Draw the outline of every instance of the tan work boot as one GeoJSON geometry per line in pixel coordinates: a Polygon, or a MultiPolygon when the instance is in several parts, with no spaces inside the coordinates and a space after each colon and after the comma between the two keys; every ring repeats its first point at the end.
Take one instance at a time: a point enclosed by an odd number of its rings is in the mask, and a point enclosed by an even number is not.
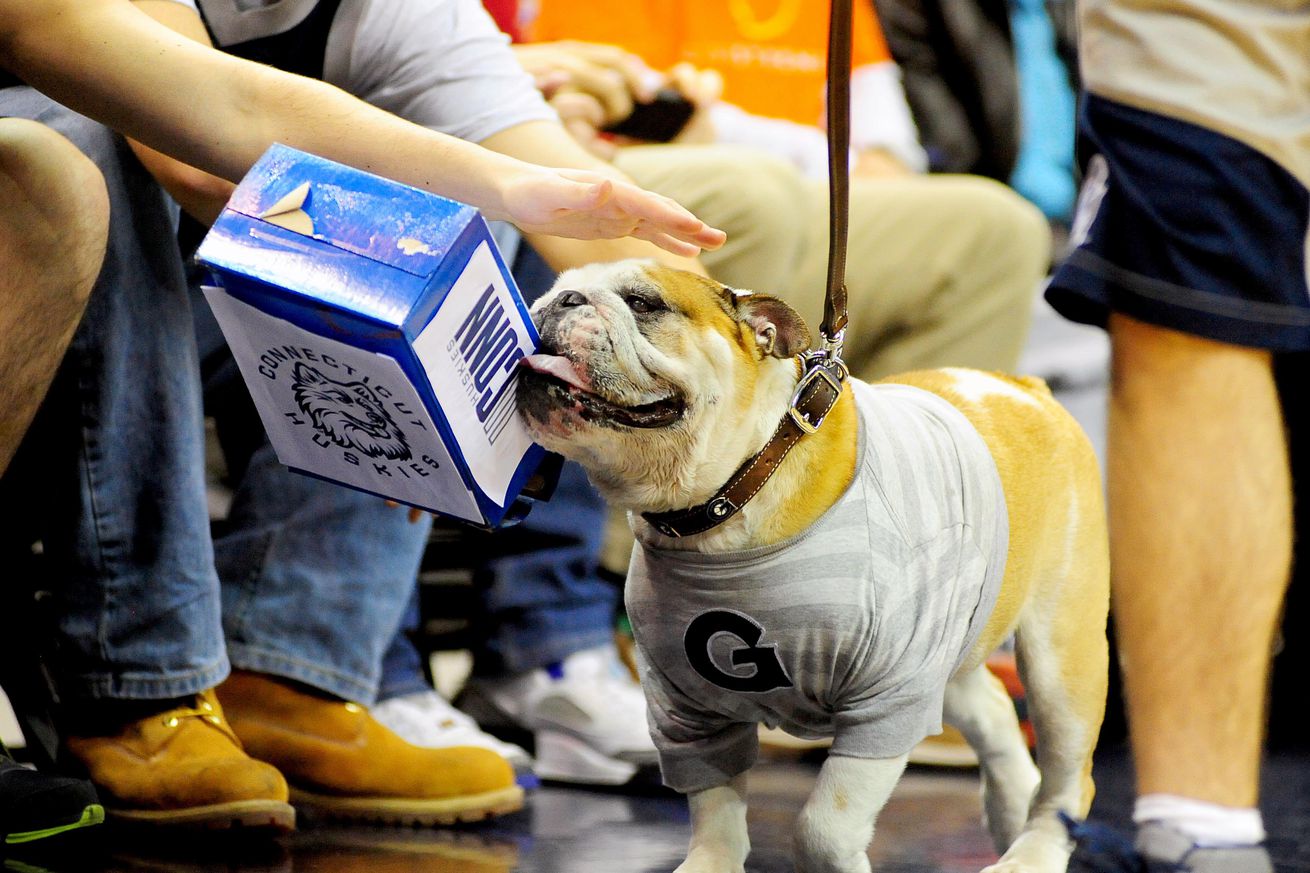
{"type": "Polygon", "coordinates": [[[291,799],[297,806],[331,818],[397,824],[450,824],[473,821],[518,810],[523,805],[523,791],[515,782],[513,769],[505,759],[488,750],[474,747],[422,748],[411,745],[377,722],[361,705],[321,697],[264,674],[236,671],[217,689],[234,729],[252,755],[279,768],[291,783],[291,799]]]}
{"type": "Polygon", "coordinates": [[[267,828],[280,833],[294,829],[295,812],[288,802],[288,785],[276,769],[246,755],[211,690],[198,695],[195,707],[179,707],[129,723],[113,736],[68,737],[67,749],[85,765],[111,819],[158,826],[221,829],[234,827],[267,828]]]}

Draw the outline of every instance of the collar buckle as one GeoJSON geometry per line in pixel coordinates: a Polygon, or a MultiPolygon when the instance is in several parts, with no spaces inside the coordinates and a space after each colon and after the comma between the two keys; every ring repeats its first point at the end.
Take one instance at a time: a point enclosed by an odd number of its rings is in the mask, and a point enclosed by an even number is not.
{"type": "Polygon", "coordinates": [[[843,381],[847,374],[847,369],[840,358],[829,358],[822,353],[806,355],[803,359],[807,369],[794,391],[787,413],[792,422],[805,434],[813,434],[818,430],[835,404],[835,398],[841,394],[843,381]],[[807,394],[820,379],[827,383],[833,394],[834,402],[827,405],[813,422],[801,408],[807,394]],[[828,368],[832,363],[838,367],[838,375],[834,375],[828,368]]]}

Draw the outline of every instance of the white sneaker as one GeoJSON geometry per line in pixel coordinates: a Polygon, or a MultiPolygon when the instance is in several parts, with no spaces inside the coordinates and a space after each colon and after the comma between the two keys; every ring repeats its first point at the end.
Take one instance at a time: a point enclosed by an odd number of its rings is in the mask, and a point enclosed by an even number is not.
{"type": "Polygon", "coordinates": [[[574,653],[559,665],[506,678],[470,680],[459,700],[462,708],[489,729],[529,731],[535,743],[536,773],[542,779],[597,785],[626,785],[644,770],[648,775],[657,763],[656,751],[647,726],[644,694],[620,660],[615,646],[607,645],[574,653]]]}
{"type": "Polygon", "coordinates": [[[461,746],[471,746],[490,750],[508,760],[517,773],[532,772],[534,764],[532,756],[520,746],[504,742],[482,730],[474,719],[454,707],[434,690],[429,690],[389,699],[373,706],[370,711],[375,719],[411,744],[427,748],[445,748],[461,746]]]}

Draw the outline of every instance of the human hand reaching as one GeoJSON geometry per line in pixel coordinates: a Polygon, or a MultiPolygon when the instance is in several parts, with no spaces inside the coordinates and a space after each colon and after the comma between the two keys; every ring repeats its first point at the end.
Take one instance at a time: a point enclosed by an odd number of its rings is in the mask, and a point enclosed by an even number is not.
{"type": "Polygon", "coordinates": [[[503,215],[491,213],[489,217],[509,220],[525,232],[550,234],[580,239],[600,239],[630,236],[648,241],[676,255],[694,257],[702,249],[715,250],[726,240],[726,233],[707,225],[671,199],[645,190],[631,183],[584,170],[542,168],[524,164],[519,172],[502,182],[503,215]]]}

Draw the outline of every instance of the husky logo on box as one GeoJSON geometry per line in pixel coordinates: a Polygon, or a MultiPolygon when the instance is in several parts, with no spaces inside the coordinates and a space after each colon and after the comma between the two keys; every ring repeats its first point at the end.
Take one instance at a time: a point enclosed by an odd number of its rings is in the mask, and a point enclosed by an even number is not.
{"type": "Polygon", "coordinates": [[[423,402],[397,361],[388,355],[371,352],[310,332],[233,298],[220,288],[205,288],[206,296],[228,339],[279,459],[288,466],[407,503],[478,522],[484,518],[423,402]]]}
{"type": "Polygon", "coordinates": [[[292,393],[301,410],[310,418],[315,429],[338,446],[355,449],[369,458],[386,458],[392,460],[409,460],[411,452],[403,432],[396,424],[370,386],[360,381],[342,382],[331,379],[312,366],[297,361],[292,374],[292,393]]]}

